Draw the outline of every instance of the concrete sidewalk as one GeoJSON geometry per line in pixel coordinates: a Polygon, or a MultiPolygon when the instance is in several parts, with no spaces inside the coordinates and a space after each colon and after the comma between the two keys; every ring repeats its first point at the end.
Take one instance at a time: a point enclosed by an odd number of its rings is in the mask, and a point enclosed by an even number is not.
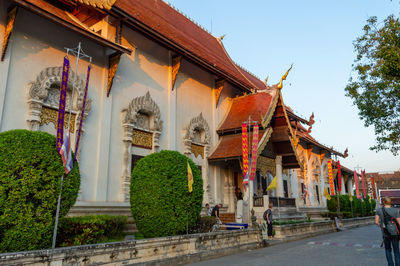
{"type": "Polygon", "coordinates": [[[380,229],[373,225],[371,225],[337,232],[287,243],[277,241],[273,241],[270,247],[252,250],[234,255],[192,264],[197,266],[206,265],[293,265],[299,266],[320,265],[375,265],[386,265],[385,251],[380,246],[382,239],[380,229]]]}

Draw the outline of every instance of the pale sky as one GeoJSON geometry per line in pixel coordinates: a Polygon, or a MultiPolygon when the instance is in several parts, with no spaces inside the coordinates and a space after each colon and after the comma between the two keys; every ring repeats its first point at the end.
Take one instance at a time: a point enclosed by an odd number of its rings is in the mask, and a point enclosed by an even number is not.
{"type": "Polygon", "coordinates": [[[355,57],[353,41],[362,34],[362,28],[369,16],[377,16],[380,22],[390,14],[398,15],[400,10],[400,1],[380,0],[338,0],[334,1],[308,0],[301,1],[295,0],[282,1],[260,0],[241,1],[237,0],[169,0],[175,7],[212,33],[216,37],[226,34],[223,42],[226,49],[234,61],[263,80],[269,75],[269,84],[277,83],[291,63],[295,64],[282,90],[285,104],[289,106],[299,115],[307,119],[314,111],[316,120],[311,135],[320,142],[342,152],[348,147],[349,157],[341,160],[341,164],[352,169],[358,165],[367,171],[391,171],[400,169],[400,156],[394,156],[388,151],[375,152],[368,149],[375,143],[374,128],[366,128],[358,116],[358,110],[346,96],[344,89],[351,74],[351,66],[355,57]]]}

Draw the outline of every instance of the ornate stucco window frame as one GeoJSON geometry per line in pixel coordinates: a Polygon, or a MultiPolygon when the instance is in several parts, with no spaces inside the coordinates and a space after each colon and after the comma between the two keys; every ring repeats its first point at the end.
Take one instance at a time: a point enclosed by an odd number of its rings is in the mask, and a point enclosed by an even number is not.
{"type": "MultiPolygon", "coordinates": [[[[53,123],[56,128],[57,122],[57,117],[49,113],[53,112],[52,109],[58,112],[59,94],[54,96],[49,95],[52,86],[56,85],[59,87],[61,86],[62,72],[62,66],[57,67],[50,67],[46,68],[40,72],[35,81],[29,84],[27,101],[28,107],[28,114],[27,121],[28,129],[34,131],[39,131],[41,125],[45,123],[53,123]],[[52,97],[55,99],[48,99],[48,97],[52,97]]],[[[72,100],[72,108],[71,112],[73,116],[71,120],[75,123],[71,125],[70,130],[76,137],[78,129],[77,125],[79,125],[81,118],[81,111],[83,103],[85,84],[85,82],[70,69],[68,81],[68,91],[72,91],[73,85],[75,89],[74,97],[72,100]]],[[[91,99],[87,99],[85,109],[83,124],[91,108],[91,99]]],[[[78,162],[80,158],[80,151],[81,147],[80,145],[77,156],[78,162]]],[[[69,103],[66,107],[66,112],[69,112],[69,103]]],[[[84,126],[82,129],[82,135],[84,132],[84,126]]],[[[71,99],[67,99],[68,103],[71,99]]],[[[65,122],[66,127],[68,122],[65,122]]]]}
{"type": "Polygon", "coordinates": [[[133,143],[133,134],[135,130],[142,131],[148,133],[152,133],[152,145],[151,152],[157,152],[159,148],[159,139],[161,134],[163,121],[161,119],[161,113],[159,107],[151,97],[150,93],[148,91],[144,96],[136,97],[129,103],[128,107],[122,110],[123,144],[123,158],[121,188],[122,201],[129,202],[130,197],[129,193],[131,173],[131,151],[133,143]],[[137,115],[141,112],[151,115],[151,121],[149,130],[137,126],[137,115]]]}
{"type": "Polygon", "coordinates": [[[184,142],[184,155],[189,156],[193,153],[196,158],[200,154],[203,160],[209,155],[211,138],[209,126],[207,122],[203,116],[201,112],[198,116],[191,119],[188,125],[184,131],[183,144],[184,142]],[[195,139],[195,135],[196,131],[200,131],[202,134],[201,140],[196,142],[195,139]],[[203,154],[198,150],[202,148],[204,149],[203,154]]]}

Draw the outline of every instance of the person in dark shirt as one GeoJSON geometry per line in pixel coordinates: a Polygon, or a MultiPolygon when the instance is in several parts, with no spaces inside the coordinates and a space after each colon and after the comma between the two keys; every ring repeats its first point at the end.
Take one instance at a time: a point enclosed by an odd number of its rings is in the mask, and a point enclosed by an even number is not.
{"type": "Polygon", "coordinates": [[[238,195],[238,200],[243,200],[243,193],[240,191],[238,195]]]}
{"type": "Polygon", "coordinates": [[[215,217],[219,219],[220,219],[220,214],[219,216],[220,212],[219,214],[220,207],[221,209],[223,205],[224,204],[220,203],[216,205],[215,206],[212,210],[211,215],[211,216],[215,217]]]}
{"type": "Polygon", "coordinates": [[[267,225],[267,229],[268,239],[271,240],[272,240],[273,230],[272,222],[273,222],[272,214],[272,210],[273,204],[271,203],[269,203],[269,208],[265,211],[264,216],[264,220],[266,221],[267,225]]]}
{"type": "Polygon", "coordinates": [[[375,224],[381,228],[387,261],[389,265],[400,265],[399,237],[398,235],[392,235],[388,228],[390,222],[392,218],[397,220],[398,224],[400,221],[400,214],[399,209],[391,206],[392,201],[390,197],[385,197],[383,200],[384,206],[376,210],[375,224]],[[393,250],[395,262],[393,262],[392,251],[393,246],[393,250]]]}

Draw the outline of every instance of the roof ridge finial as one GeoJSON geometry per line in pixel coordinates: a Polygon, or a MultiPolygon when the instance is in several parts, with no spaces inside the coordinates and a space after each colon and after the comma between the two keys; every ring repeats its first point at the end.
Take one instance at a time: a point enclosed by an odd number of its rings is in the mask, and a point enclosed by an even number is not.
{"type": "Polygon", "coordinates": [[[224,34],[216,39],[220,40],[218,41],[222,41],[226,36],[226,34],[224,34]]]}
{"type": "Polygon", "coordinates": [[[265,78],[264,83],[268,88],[268,83],[269,75],[265,78]]]}
{"type": "Polygon", "coordinates": [[[289,73],[293,66],[293,62],[290,67],[283,76],[282,76],[280,81],[278,85],[277,86],[278,89],[282,89],[283,87],[283,80],[287,80],[286,79],[289,73]]]}

